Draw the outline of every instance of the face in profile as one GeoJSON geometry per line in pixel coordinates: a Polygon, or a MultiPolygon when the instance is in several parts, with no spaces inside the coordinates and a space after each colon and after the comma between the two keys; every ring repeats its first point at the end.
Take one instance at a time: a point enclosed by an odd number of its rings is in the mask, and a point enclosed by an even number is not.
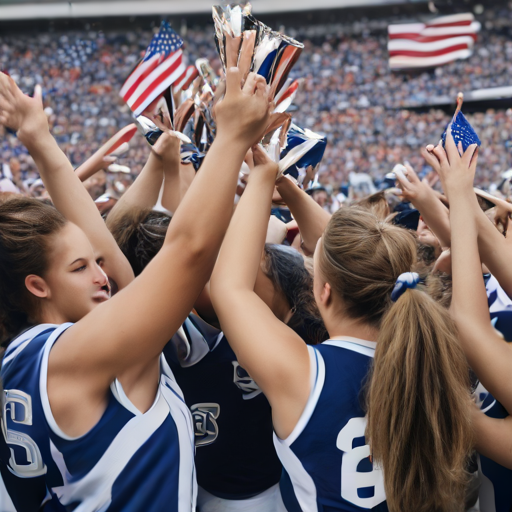
{"type": "MultiPolygon", "coordinates": [[[[76,322],[82,318],[100,304],[110,298],[110,289],[107,276],[98,264],[90,242],[82,230],[75,225],[68,222],[58,233],[53,236],[50,244],[49,267],[45,275],[41,277],[27,277],[26,282],[28,290],[38,297],[41,302],[42,315],[51,318],[54,323],[56,318],[61,322],[76,322]]],[[[43,322],[48,320],[42,317],[43,322]]]]}
{"type": "Polygon", "coordinates": [[[428,226],[420,216],[420,218],[417,229],[418,240],[422,243],[428,245],[435,246],[433,247],[439,248],[440,244],[438,239],[432,232],[428,226]]]}

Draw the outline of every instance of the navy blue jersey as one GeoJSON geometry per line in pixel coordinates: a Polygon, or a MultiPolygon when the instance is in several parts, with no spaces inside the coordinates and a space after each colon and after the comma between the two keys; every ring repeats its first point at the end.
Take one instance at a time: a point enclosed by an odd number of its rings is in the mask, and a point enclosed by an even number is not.
{"type": "MultiPolygon", "coordinates": [[[[482,455],[479,455],[478,465],[480,482],[479,496],[480,510],[483,512],[508,512],[512,511],[512,470],[506,468],[482,455]]],[[[491,396],[493,395],[488,394],[481,407],[487,416],[494,418],[505,418],[508,414],[504,407],[491,396]]]]}
{"type": "Polygon", "coordinates": [[[164,352],[193,416],[196,442],[196,467],[198,484],[207,491],[217,497],[227,499],[243,499],[257,495],[279,482],[281,474],[281,466],[273,444],[273,431],[270,405],[256,384],[238,363],[235,355],[223,334],[207,325],[205,334],[205,324],[196,315],[190,315],[184,325],[180,336],[175,336],[164,350],[164,352]],[[188,356],[179,363],[176,357],[176,346],[179,352],[188,356]]]}
{"type": "Polygon", "coordinates": [[[50,350],[59,337],[71,324],[55,325],[45,324],[29,329],[10,344],[2,363],[2,376],[4,388],[4,435],[11,453],[8,464],[11,472],[21,478],[5,483],[14,501],[20,499],[31,490],[25,482],[30,482],[45,504],[45,511],[72,510],[76,512],[102,511],[189,512],[195,508],[196,490],[193,460],[194,453],[192,419],[170,369],[162,357],[160,384],[153,406],[144,414],[137,410],[129,400],[117,380],[110,387],[106,410],[96,425],[83,436],[72,438],[62,432],[53,417],[46,389],[48,361],[50,350]]]}
{"type": "Polygon", "coordinates": [[[315,347],[308,347],[311,361],[311,394],[302,415],[293,431],[287,439],[283,440],[274,435],[276,449],[286,472],[281,482],[282,497],[288,512],[325,512],[374,510],[381,512],[387,512],[382,470],[370,462],[370,449],[365,440],[366,417],[362,404],[362,390],[374,355],[376,343],[347,337],[342,340],[329,340],[315,347]]]}

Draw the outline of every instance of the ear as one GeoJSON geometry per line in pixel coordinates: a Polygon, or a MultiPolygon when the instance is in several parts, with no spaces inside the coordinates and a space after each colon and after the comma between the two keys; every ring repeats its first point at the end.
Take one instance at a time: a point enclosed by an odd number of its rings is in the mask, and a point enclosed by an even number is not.
{"type": "Polygon", "coordinates": [[[327,306],[331,304],[332,298],[332,290],[330,284],[326,282],[323,286],[320,296],[320,300],[323,306],[327,306]]]}
{"type": "Polygon", "coordinates": [[[42,298],[48,298],[50,295],[50,291],[48,286],[44,279],[39,276],[31,274],[25,278],[25,285],[28,291],[37,297],[42,298]]]}

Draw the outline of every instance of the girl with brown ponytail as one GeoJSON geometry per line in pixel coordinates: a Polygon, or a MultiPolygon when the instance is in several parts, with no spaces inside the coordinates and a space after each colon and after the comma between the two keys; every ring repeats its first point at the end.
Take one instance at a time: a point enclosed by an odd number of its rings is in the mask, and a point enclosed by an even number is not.
{"type": "Polygon", "coordinates": [[[471,446],[470,401],[467,364],[449,314],[416,287],[418,276],[410,273],[417,257],[414,237],[404,229],[381,222],[372,213],[356,208],[341,209],[334,214],[317,246],[314,258],[314,291],[317,304],[330,336],[329,340],[315,347],[308,347],[284,324],[278,321],[253,290],[264,240],[276,172],[276,167],[259,148],[254,148],[256,166],[249,176],[249,183],[229,227],[211,282],[212,299],[222,327],[239,361],[267,396],[272,406],[276,449],[286,471],[280,484],[287,511],[322,512],[372,510],[397,512],[426,511],[450,512],[462,510],[466,478],[465,465],[471,446]]]}

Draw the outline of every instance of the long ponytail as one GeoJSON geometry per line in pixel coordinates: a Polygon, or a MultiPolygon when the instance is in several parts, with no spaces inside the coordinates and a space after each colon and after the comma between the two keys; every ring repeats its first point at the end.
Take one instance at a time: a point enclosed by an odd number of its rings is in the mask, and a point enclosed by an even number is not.
{"type": "Polygon", "coordinates": [[[372,370],[366,389],[368,419],[366,436],[372,452],[374,462],[383,468],[388,508],[393,512],[455,512],[463,508],[466,479],[466,463],[472,444],[470,391],[468,365],[459,344],[456,329],[447,311],[420,289],[408,289],[393,303],[391,296],[398,276],[413,269],[416,262],[416,244],[413,235],[405,229],[383,223],[370,213],[358,208],[345,208],[334,214],[324,234],[319,255],[321,273],[341,300],[344,314],[379,329],[378,341],[372,370]]]}
{"type": "Polygon", "coordinates": [[[383,319],[376,349],[368,396],[368,418],[367,435],[375,462],[383,467],[388,508],[392,511],[404,512],[413,510],[417,512],[451,512],[462,510],[467,476],[465,468],[472,442],[472,433],[469,410],[470,402],[468,366],[456,335],[455,327],[448,313],[424,292],[417,290],[407,290],[390,309],[383,319]]]}

